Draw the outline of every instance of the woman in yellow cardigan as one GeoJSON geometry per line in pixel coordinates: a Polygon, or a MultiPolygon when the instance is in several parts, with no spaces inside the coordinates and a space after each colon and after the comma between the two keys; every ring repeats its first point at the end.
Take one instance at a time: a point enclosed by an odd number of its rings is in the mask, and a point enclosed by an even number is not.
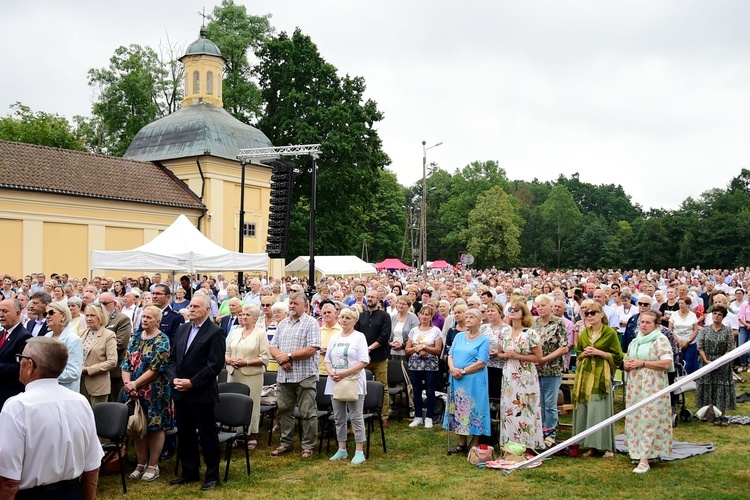
{"type": "Polygon", "coordinates": [[[253,450],[257,445],[257,437],[260,417],[261,395],[263,383],[263,374],[269,359],[269,345],[266,331],[256,326],[261,313],[258,307],[254,305],[245,305],[239,315],[239,325],[230,331],[226,344],[227,348],[225,358],[229,382],[238,382],[246,384],[250,389],[250,395],[253,401],[253,410],[250,425],[250,437],[247,445],[249,450],[253,450]]]}

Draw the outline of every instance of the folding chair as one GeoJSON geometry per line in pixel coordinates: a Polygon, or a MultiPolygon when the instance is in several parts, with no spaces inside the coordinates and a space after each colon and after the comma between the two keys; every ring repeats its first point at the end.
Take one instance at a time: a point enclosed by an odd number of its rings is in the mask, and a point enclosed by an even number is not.
{"type": "Polygon", "coordinates": [[[127,405],[116,402],[104,402],[93,405],[93,412],[95,420],[97,436],[110,442],[102,444],[102,448],[105,453],[102,463],[113,453],[117,453],[123,489],[123,493],[127,493],[127,490],[124,471],[124,460],[121,450],[125,443],[129,414],[127,405]]]}

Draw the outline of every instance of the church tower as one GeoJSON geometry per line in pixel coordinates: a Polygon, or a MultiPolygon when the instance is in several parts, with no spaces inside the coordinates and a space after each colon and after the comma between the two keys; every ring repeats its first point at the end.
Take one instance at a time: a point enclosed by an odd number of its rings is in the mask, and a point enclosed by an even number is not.
{"type": "Polygon", "coordinates": [[[184,56],[178,60],[184,64],[184,98],[182,102],[182,106],[189,106],[203,102],[209,103],[219,107],[223,107],[222,94],[222,79],[223,67],[226,61],[215,43],[206,38],[207,32],[203,26],[200,31],[200,37],[188,47],[184,56]]]}

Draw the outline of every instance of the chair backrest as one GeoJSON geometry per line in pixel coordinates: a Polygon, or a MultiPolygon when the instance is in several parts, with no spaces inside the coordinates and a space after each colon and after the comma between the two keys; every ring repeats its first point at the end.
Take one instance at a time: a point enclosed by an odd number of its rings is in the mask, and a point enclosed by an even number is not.
{"type": "Polygon", "coordinates": [[[218,383],[226,383],[228,379],[228,372],[226,369],[222,369],[220,373],[217,378],[218,383]]]}
{"type": "Polygon", "coordinates": [[[406,382],[403,369],[403,361],[396,359],[389,359],[388,362],[388,368],[387,373],[389,386],[391,386],[405,383],[406,382]]]}
{"type": "Polygon", "coordinates": [[[253,405],[252,399],[247,395],[235,393],[219,393],[219,403],[215,405],[214,413],[215,420],[223,426],[234,427],[246,427],[249,425],[252,413],[253,405]]]}
{"type": "Polygon", "coordinates": [[[384,387],[381,382],[368,380],[367,383],[367,394],[366,394],[363,406],[363,413],[380,413],[382,409],[384,394],[384,387]]]}
{"type": "Polygon", "coordinates": [[[365,368],[366,380],[371,381],[375,380],[374,373],[370,370],[365,368]]]}
{"type": "Polygon", "coordinates": [[[325,395],[325,388],[327,384],[328,376],[320,376],[317,383],[316,404],[318,411],[328,411],[332,410],[332,400],[331,395],[325,395]]]}
{"type": "Polygon", "coordinates": [[[271,371],[267,371],[265,372],[264,373],[264,380],[263,385],[266,386],[273,385],[277,383],[277,372],[271,371]]]}
{"type": "Polygon", "coordinates": [[[224,382],[218,384],[218,391],[220,394],[224,393],[228,393],[243,394],[250,397],[250,388],[246,384],[239,382],[224,382]]]}
{"type": "Polygon", "coordinates": [[[123,440],[126,434],[129,415],[129,411],[126,404],[117,402],[104,402],[93,405],[93,412],[95,420],[97,436],[104,439],[118,442],[123,440]]]}

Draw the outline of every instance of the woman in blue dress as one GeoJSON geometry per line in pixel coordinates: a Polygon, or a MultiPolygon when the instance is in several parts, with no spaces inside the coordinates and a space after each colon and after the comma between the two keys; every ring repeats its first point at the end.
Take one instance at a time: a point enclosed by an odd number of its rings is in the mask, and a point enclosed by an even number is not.
{"type": "Polygon", "coordinates": [[[479,435],[491,436],[487,365],[489,359],[489,338],[481,333],[482,312],[477,309],[470,309],[465,314],[467,330],[456,335],[448,356],[448,364],[450,375],[448,398],[443,426],[446,430],[456,432],[459,436],[459,444],[455,451],[459,453],[468,453],[468,435],[473,436],[471,445],[475,445],[479,435]]]}

